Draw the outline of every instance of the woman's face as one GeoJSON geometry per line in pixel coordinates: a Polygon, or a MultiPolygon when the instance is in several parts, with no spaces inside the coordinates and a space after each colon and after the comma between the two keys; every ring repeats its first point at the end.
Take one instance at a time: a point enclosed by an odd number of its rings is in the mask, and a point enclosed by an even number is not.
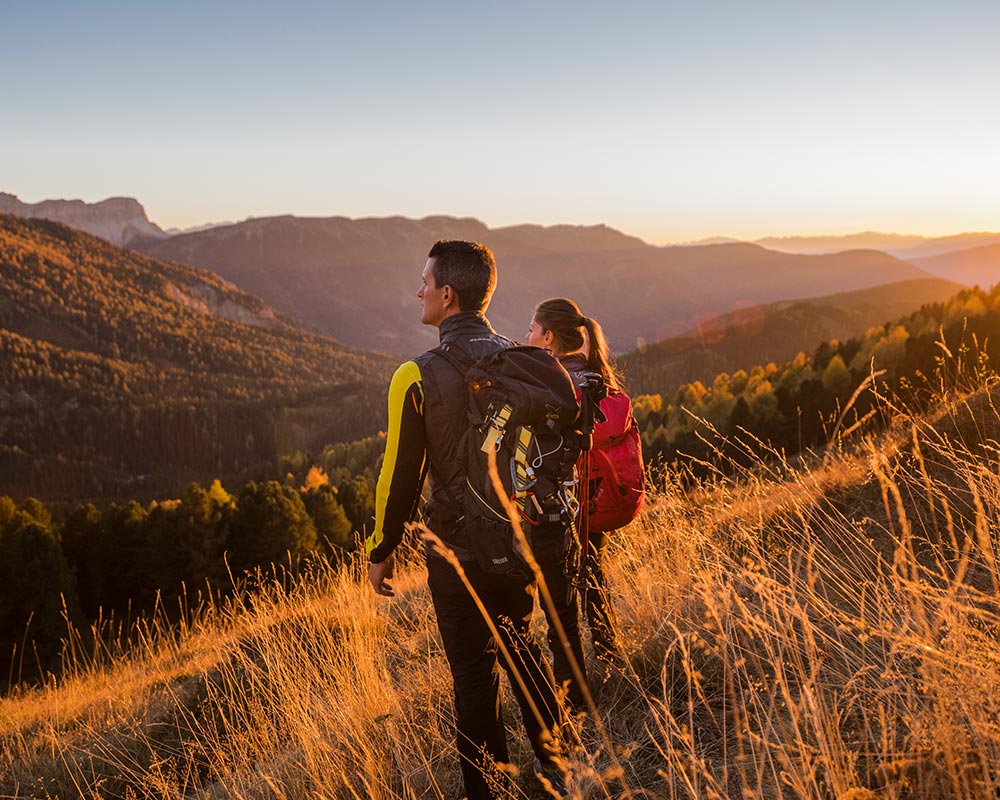
{"type": "Polygon", "coordinates": [[[529,327],[526,338],[527,344],[533,346],[543,348],[553,353],[554,334],[551,331],[545,330],[541,324],[533,318],[529,327]]]}

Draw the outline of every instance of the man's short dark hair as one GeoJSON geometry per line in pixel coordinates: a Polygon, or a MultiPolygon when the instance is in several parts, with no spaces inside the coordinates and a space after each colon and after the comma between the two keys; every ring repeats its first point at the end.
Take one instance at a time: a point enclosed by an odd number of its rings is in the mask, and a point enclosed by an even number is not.
{"type": "Polygon", "coordinates": [[[436,289],[448,284],[458,294],[459,310],[483,312],[488,306],[497,284],[495,259],[490,249],[483,244],[458,240],[442,240],[435,243],[427,256],[434,259],[433,271],[436,289]]]}

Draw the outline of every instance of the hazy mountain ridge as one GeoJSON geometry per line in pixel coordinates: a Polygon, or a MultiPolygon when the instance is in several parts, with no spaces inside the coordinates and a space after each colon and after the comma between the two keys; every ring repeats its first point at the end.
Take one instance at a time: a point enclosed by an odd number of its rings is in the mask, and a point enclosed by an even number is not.
{"type": "MultiPolygon", "coordinates": [[[[913,267],[877,249],[914,253],[959,246],[964,242],[1000,239],[1000,234],[965,234],[941,239],[869,232],[840,237],[773,237],[753,243],[726,241],[657,247],[607,226],[515,225],[492,229],[480,220],[439,215],[416,220],[399,216],[355,219],[340,216],[307,218],[284,215],[215,225],[170,236],[151,223],[145,234],[130,239],[130,247],[153,256],[207,268],[302,323],[356,346],[408,355],[436,342],[433,331],[417,326],[416,275],[431,243],[444,237],[484,241],[494,249],[500,263],[500,286],[489,315],[499,331],[520,338],[535,303],[547,296],[570,295],[589,313],[602,321],[616,350],[682,333],[705,319],[742,307],[793,297],[819,296],[928,276],[919,263],[913,267]]],[[[78,201],[47,201],[29,207],[7,194],[0,197],[38,215],[76,208],[75,223],[83,226],[80,207],[114,206],[145,219],[141,206],[134,200],[121,199],[88,206],[78,201]]],[[[169,288],[175,301],[252,324],[271,324],[223,300],[169,288]]],[[[967,263],[954,275],[946,262],[926,264],[934,274],[982,283],[982,277],[965,278],[967,263]]],[[[93,225],[104,238],[123,239],[126,235],[93,225]]]]}
{"type": "Polygon", "coordinates": [[[10,213],[26,218],[45,219],[62,223],[102,238],[122,247],[137,238],[150,238],[157,239],[167,237],[167,233],[149,220],[143,207],[136,199],[124,197],[114,197],[95,203],[87,203],[81,200],[46,200],[36,203],[25,203],[13,194],[0,192],[0,213],[10,213]]]}
{"type": "Polygon", "coordinates": [[[576,299],[587,314],[600,320],[614,346],[620,351],[633,348],[638,340],[656,341],[694,327],[698,321],[736,308],[790,297],[807,297],[926,276],[923,272],[877,251],[829,256],[797,256],[774,253],[750,244],[724,244],[689,248],[667,247],[563,257],[504,257],[498,252],[507,281],[503,294],[499,290],[492,317],[497,324],[510,323],[517,332],[526,327],[534,304],[545,297],[562,294],[576,299]]]}
{"type": "Polygon", "coordinates": [[[293,327],[260,300],[237,290],[215,274],[142,256],[57,223],[0,215],[0,405],[5,411],[0,429],[0,493],[31,493],[49,497],[68,490],[78,497],[110,493],[134,475],[149,473],[151,486],[203,478],[215,470],[230,474],[303,447],[368,435],[384,426],[381,395],[394,361],[384,356],[352,350],[322,336],[293,327]]]}
{"type": "Polygon", "coordinates": [[[591,226],[557,225],[548,226],[523,224],[487,230],[498,246],[508,254],[521,254],[533,251],[560,252],[566,253],[579,252],[612,251],[649,248],[650,245],[637,237],[629,235],[603,224],[591,226]]]}
{"type": "Polygon", "coordinates": [[[990,287],[1000,281],[1000,243],[949,252],[940,256],[912,260],[916,265],[932,273],[971,285],[978,285],[985,289],[990,287]]]}
{"type": "Polygon", "coordinates": [[[770,237],[754,240],[754,244],[781,252],[807,254],[819,254],[840,252],[853,249],[872,249],[881,250],[904,260],[909,260],[930,257],[951,251],[1000,242],[1000,232],[968,232],[950,236],[934,237],[867,231],[862,233],[837,236],[804,236],[770,237]]]}
{"type": "Polygon", "coordinates": [[[171,236],[180,234],[197,232],[223,226],[235,224],[234,220],[227,220],[217,222],[200,224],[184,228],[172,227],[165,230],[165,233],[171,236]]]}
{"type": "MultiPolygon", "coordinates": [[[[285,215],[249,218],[240,222],[222,221],[164,230],[148,219],[142,206],[135,198],[117,197],[94,203],[77,200],[51,199],[32,204],[21,201],[13,194],[0,192],[0,211],[30,218],[43,218],[61,222],[99,236],[119,245],[150,239],[156,240],[271,219],[336,220],[340,222],[361,223],[407,219],[400,216],[354,219],[342,216],[312,217],[285,215]]],[[[860,249],[881,250],[901,258],[926,258],[950,251],[1000,242],[1000,232],[970,232],[941,237],[933,237],[872,231],[851,234],[824,236],[797,235],[765,237],[753,240],[716,236],[690,241],[671,243],[670,247],[704,246],[718,244],[751,243],[779,252],[816,255],[860,249]]],[[[558,249],[567,251],[632,249],[651,246],[640,238],[618,231],[603,224],[584,226],[561,224],[547,226],[526,223],[492,229],[492,235],[503,237],[522,250],[547,250],[553,246],[554,237],[563,237],[558,249]]],[[[418,221],[431,224],[456,218],[444,216],[430,216],[418,221]]],[[[479,220],[465,219],[481,230],[491,230],[479,220]]]]}
{"type": "Polygon", "coordinates": [[[1000,243],[1000,233],[990,232],[970,232],[951,236],[929,239],[927,243],[923,245],[894,252],[898,257],[908,260],[937,256],[952,252],[991,244],[1000,243]]]}
{"type": "Polygon", "coordinates": [[[855,249],[875,249],[893,253],[895,249],[919,246],[929,240],[925,237],[918,235],[910,235],[869,231],[865,231],[854,234],[827,236],[774,236],[757,239],[752,242],[763,247],[781,252],[807,254],[823,254],[855,249]]]}
{"type": "Polygon", "coordinates": [[[585,312],[601,321],[617,349],[631,349],[638,340],[654,341],[686,330],[706,316],[714,316],[742,305],[827,294],[927,276],[925,272],[881,252],[863,251],[825,256],[804,256],[778,253],[747,243],[657,248],[606,226],[519,226],[491,229],[478,220],[439,216],[415,220],[399,217],[355,220],[339,217],[309,219],[287,216],[253,220],[160,241],[135,243],[141,252],[210,269],[277,308],[350,344],[411,355],[436,341],[433,331],[420,328],[416,295],[419,271],[433,242],[447,237],[483,241],[494,249],[499,265],[499,285],[488,316],[500,332],[521,338],[535,304],[546,297],[564,295],[576,298],[585,312]]]}
{"type": "Polygon", "coordinates": [[[669,395],[682,384],[700,381],[707,385],[720,374],[749,369],[758,364],[791,360],[800,352],[811,353],[824,342],[862,336],[868,328],[895,320],[927,304],[947,301],[963,288],[961,284],[937,278],[928,278],[888,284],[869,289],[802,300],[785,300],[765,305],[739,309],[706,321],[694,329],[626,354],[620,360],[632,393],[657,393],[669,395]]]}

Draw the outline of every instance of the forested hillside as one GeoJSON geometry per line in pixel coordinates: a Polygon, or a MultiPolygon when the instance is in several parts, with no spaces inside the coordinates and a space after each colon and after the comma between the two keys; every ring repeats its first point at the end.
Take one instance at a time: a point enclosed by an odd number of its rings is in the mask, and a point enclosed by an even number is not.
{"type": "Polygon", "coordinates": [[[153,260],[53,222],[0,216],[0,493],[54,499],[137,497],[178,490],[192,480],[274,474],[278,457],[305,448],[320,450],[326,444],[371,435],[383,426],[385,385],[393,360],[342,346],[325,337],[296,328],[263,303],[204,270],[153,260]]]}
{"type": "Polygon", "coordinates": [[[1000,363],[1000,286],[988,293],[976,288],[964,290],[945,302],[928,304],[900,319],[870,328],[863,336],[823,342],[814,349],[780,363],[770,362],[721,373],[708,383],[697,380],[666,391],[636,396],[634,404],[647,455],[653,462],[670,463],[679,458],[712,459],[721,446],[724,456],[736,460],[747,456],[744,445],[730,442],[747,431],[762,444],[759,453],[796,453],[825,444],[876,412],[878,395],[891,396],[919,410],[934,391],[939,391],[943,380],[970,380],[989,365],[1000,363]],[[940,367],[945,360],[949,365],[947,372],[940,367]]]}

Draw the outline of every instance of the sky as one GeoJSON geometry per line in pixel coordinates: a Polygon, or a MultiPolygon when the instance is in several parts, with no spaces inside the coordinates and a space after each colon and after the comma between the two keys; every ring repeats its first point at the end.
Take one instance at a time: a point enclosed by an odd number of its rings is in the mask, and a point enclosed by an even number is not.
{"type": "Polygon", "coordinates": [[[148,0],[28,3],[0,0],[0,189],[31,203],[53,198],[135,197],[164,229],[279,214],[306,216],[472,216],[494,227],[522,223],[607,224],[656,244],[725,236],[751,239],[770,235],[839,234],[870,230],[939,235],[1000,227],[1000,2],[837,2],[540,2],[227,2],[152,2],[148,0]]]}

